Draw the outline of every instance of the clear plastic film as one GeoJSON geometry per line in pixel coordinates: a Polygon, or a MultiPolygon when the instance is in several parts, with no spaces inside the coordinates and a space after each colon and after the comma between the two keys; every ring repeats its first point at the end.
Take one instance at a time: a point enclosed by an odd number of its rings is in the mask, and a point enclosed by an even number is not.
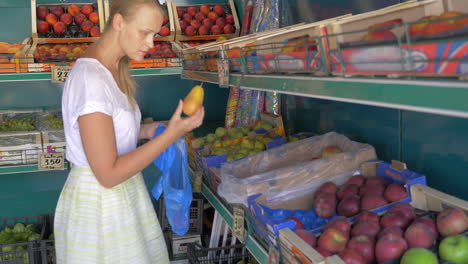
{"type": "Polygon", "coordinates": [[[247,157],[241,160],[225,164],[221,169],[221,183],[218,188],[218,193],[230,203],[241,203],[247,205],[248,196],[260,193],[280,192],[295,186],[306,184],[319,179],[331,177],[345,172],[358,169],[361,163],[370,160],[377,159],[375,149],[370,145],[352,141],[346,137],[335,132],[331,132],[326,134],[297,141],[247,157]],[[339,147],[343,152],[313,161],[310,160],[315,157],[320,157],[323,149],[330,146],[339,147]]]}
{"type": "Polygon", "coordinates": [[[237,109],[239,102],[239,95],[240,91],[237,87],[232,87],[231,86],[226,109],[225,129],[229,129],[235,127],[237,109]]]}

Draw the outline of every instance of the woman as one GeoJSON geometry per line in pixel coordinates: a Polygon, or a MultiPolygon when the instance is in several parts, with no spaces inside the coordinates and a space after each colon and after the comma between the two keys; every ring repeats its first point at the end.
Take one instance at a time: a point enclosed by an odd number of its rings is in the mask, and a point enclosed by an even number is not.
{"type": "Polygon", "coordinates": [[[57,263],[168,263],[167,251],[161,230],[145,185],[140,172],[177,139],[202,124],[204,113],[203,108],[189,118],[181,118],[183,103],[179,100],[179,104],[164,133],[140,147],[136,148],[137,140],[141,138],[152,139],[157,123],[140,126],[141,113],[134,99],[135,85],[129,73],[129,60],[142,60],[145,54],[153,45],[153,35],[160,30],[164,13],[154,0],[113,0],[110,9],[109,21],[100,39],[88,49],[84,57],[77,60],[64,86],[62,102],[63,119],[67,145],[66,156],[73,165],[57,204],[54,223],[57,263]]]}

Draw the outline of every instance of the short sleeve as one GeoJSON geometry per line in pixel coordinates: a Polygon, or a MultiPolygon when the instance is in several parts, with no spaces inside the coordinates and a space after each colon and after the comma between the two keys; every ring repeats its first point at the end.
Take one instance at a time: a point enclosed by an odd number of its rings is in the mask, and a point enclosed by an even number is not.
{"type": "Polygon", "coordinates": [[[78,125],[77,121],[80,116],[92,113],[99,112],[111,116],[113,112],[112,93],[109,84],[109,73],[106,72],[92,64],[81,64],[71,72],[64,86],[64,100],[62,103],[62,108],[66,108],[66,112],[68,113],[68,121],[73,129],[77,129],[78,125]]]}

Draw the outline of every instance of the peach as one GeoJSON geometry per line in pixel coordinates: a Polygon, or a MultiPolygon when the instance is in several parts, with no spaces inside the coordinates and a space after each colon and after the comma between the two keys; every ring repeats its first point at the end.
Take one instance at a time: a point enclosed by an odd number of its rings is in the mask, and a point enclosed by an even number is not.
{"type": "Polygon", "coordinates": [[[198,30],[198,29],[201,25],[201,23],[197,20],[192,20],[190,24],[192,27],[198,30]]]}
{"type": "Polygon", "coordinates": [[[93,26],[90,31],[91,38],[92,37],[100,37],[100,28],[97,26],[93,26]]]}
{"type": "Polygon", "coordinates": [[[53,29],[55,33],[60,33],[60,34],[65,32],[66,31],[66,27],[65,23],[64,23],[60,21],[58,22],[53,25],[53,29]]]}
{"type": "Polygon", "coordinates": [[[182,31],[184,32],[186,28],[189,24],[184,20],[180,20],[182,21],[179,21],[179,24],[182,31]]]}
{"type": "Polygon", "coordinates": [[[60,21],[61,21],[67,25],[71,24],[73,22],[73,18],[70,14],[66,13],[62,14],[60,17],[60,21]]]}
{"type": "Polygon", "coordinates": [[[222,28],[226,25],[226,21],[225,18],[221,17],[220,17],[216,19],[216,23],[215,24],[219,26],[221,28],[222,28]]]}
{"type": "Polygon", "coordinates": [[[194,16],[198,13],[198,11],[197,7],[193,6],[191,6],[187,8],[187,13],[193,17],[194,16]]]}
{"type": "Polygon", "coordinates": [[[167,26],[163,26],[163,28],[162,26],[158,34],[161,36],[169,36],[170,34],[170,30],[167,26]]]}
{"type": "Polygon", "coordinates": [[[214,35],[218,35],[223,33],[223,29],[221,28],[217,25],[213,25],[211,28],[211,33],[214,35]]]}
{"type": "Polygon", "coordinates": [[[210,13],[211,11],[209,6],[205,4],[204,4],[200,6],[200,12],[204,14],[204,15],[208,15],[209,11],[210,13]]]}
{"type": "Polygon", "coordinates": [[[211,19],[207,18],[206,17],[203,21],[203,25],[204,25],[211,29],[211,28],[213,25],[213,21],[211,19]]]}
{"type": "Polygon", "coordinates": [[[54,6],[53,8],[52,6],[51,13],[52,13],[58,17],[60,17],[63,13],[64,15],[64,9],[60,6],[54,6]]]}
{"type": "Polygon", "coordinates": [[[91,21],[87,20],[83,22],[81,26],[82,30],[85,32],[90,32],[91,29],[94,25],[91,21]]]}
{"type": "Polygon", "coordinates": [[[99,23],[99,17],[98,13],[94,12],[93,12],[89,14],[89,19],[92,23],[97,24],[99,23]]]}
{"type": "Polygon", "coordinates": [[[182,20],[186,22],[188,24],[190,24],[192,20],[192,16],[190,14],[186,13],[185,12],[182,16],[182,20]]]}
{"type": "Polygon", "coordinates": [[[195,16],[195,19],[199,21],[200,23],[203,22],[204,18],[205,20],[205,16],[202,12],[198,12],[195,16]]]}
{"type": "Polygon", "coordinates": [[[218,16],[222,16],[224,13],[225,12],[223,7],[220,5],[215,5],[213,9],[213,10],[218,16]]]}
{"type": "Polygon", "coordinates": [[[53,24],[57,23],[57,18],[54,14],[50,13],[46,16],[46,22],[50,25],[55,25],[53,24]]]}
{"type": "Polygon", "coordinates": [[[381,30],[369,31],[365,36],[363,39],[363,41],[381,40],[394,39],[396,38],[396,36],[392,31],[383,29],[381,30]]]}
{"type": "Polygon", "coordinates": [[[212,20],[213,23],[215,23],[218,17],[217,13],[213,12],[209,12],[211,13],[208,13],[207,17],[212,20]]]}
{"type": "Polygon", "coordinates": [[[178,17],[181,18],[185,12],[183,9],[184,8],[178,7],[176,8],[178,17]]]}
{"type": "Polygon", "coordinates": [[[167,25],[165,24],[169,23],[169,17],[168,16],[164,16],[163,18],[163,22],[162,25],[167,25]]]}
{"type": "Polygon", "coordinates": [[[87,16],[89,16],[94,10],[94,9],[91,5],[87,4],[84,4],[81,8],[81,13],[82,13],[87,16]]]}
{"type": "Polygon", "coordinates": [[[79,14],[80,12],[80,8],[75,4],[70,4],[72,5],[68,6],[67,10],[70,15],[75,16],[79,14]]]}
{"type": "Polygon", "coordinates": [[[50,25],[46,22],[41,20],[37,24],[37,32],[40,33],[45,33],[49,31],[49,29],[50,25]]]}
{"type": "Polygon", "coordinates": [[[187,26],[185,30],[185,34],[189,36],[194,36],[197,32],[197,31],[194,27],[190,26],[187,26]]]}
{"type": "Polygon", "coordinates": [[[37,15],[37,17],[41,19],[45,19],[47,15],[48,13],[49,15],[49,11],[48,7],[44,6],[38,6],[36,11],[37,15]]]}
{"type": "Polygon", "coordinates": [[[227,15],[226,18],[226,23],[229,24],[233,25],[235,24],[233,15],[227,15]]]}
{"type": "Polygon", "coordinates": [[[436,16],[427,16],[425,17],[424,17],[419,20],[418,19],[418,23],[412,24],[409,27],[409,33],[411,36],[415,36],[422,35],[423,33],[424,28],[429,24],[430,20],[437,19],[439,18],[436,16]]]}
{"type": "Polygon", "coordinates": [[[84,14],[80,13],[76,15],[74,19],[75,23],[78,25],[82,25],[83,22],[87,20],[87,18],[84,14]]]}
{"type": "Polygon", "coordinates": [[[209,35],[210,33],[210,28],[207,26],[205,25],[203,25],[199,27],[199,34],[202,35],[209,35]]]}

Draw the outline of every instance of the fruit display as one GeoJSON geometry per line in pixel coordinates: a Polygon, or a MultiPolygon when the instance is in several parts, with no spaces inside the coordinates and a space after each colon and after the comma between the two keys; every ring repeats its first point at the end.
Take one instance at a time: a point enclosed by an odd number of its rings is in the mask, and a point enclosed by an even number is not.
{"type": "Polygon", "coordinates": [[[206,4],[190,6],[174,6],[174,15],[177,15],[178,20],[176,23],[177,28],[180,33],[180,40],[188,39],[195,36],[215,36],[216,39],[218,35],[231,35],[239,32],[239,26],[235,11],[232,7],[232,2],[229,3],[212,5],[206,4]]]}
{"type": "MultiPolygon", "coordinates": [[[[169,3],[169,5],[164,4],[163,6],[163,10],[167,10],[169,12],[165,12],[163,19],[163,22],[159,32],[155,34],[155,40],[159,41],[162,40],[168,40],[168,37],[172,34],[174,30],[173,29],[172,17],[173,17],[172,13],[172,9],[169,3]]],[[[170,40],[174,40],[174,39],[173,35],[170,40]]]]}
{"type": "Polygon", "coordinates": [[[59,118],[53,114],[48,114],[45,118],[48,126],[52,128],[53,129],[63,129],[63,121],[59,118]]]}
{"type": "Polygon", "coordinates": [[[162,42],[156,41],[155,40],[154,45],[151,49],[150,48],[145,56],[145,58],[155,58],[159,57],[166,58],[172,58],[177,57],[177,55],[173,49],[173,48],[170,42],[162,42]]]}
{"type": "Polygon", "coordinates": [[[436,264],[440,261],[451,261],[457,264],[464,264],[468,262],[468,216],[461,209],[450,207],[438,213],[415,210],[409,203],[399,203],[381,216],[373,212],[365,211],[360,214],[352,225],[346,217],[340,216],[333,219],[324,227],[318,238],[310,230],[296,229],[295,233],[324,257],[338,254],[345,263],[361,264],[382,263],[395,263],[408,264],[421,263],[436,264]]]}
{"type": "Polygon", "coordinates": [[[0,132],[24,131],[31,131],[36,130],[35,121],[34,119],[30,118],[4,118],[0,125],[0,132]]]}
{"type": "Polygon", "coordinates": [[[62,44],[38,44],[33,52],[33,56],[36,62],[57,61],[74,61],[82,56],[88,47],[89,47],[90,43],[64,43],[62,44]]]}
{"type": "Polygon", "coordinates": [[[104,22],[100,20],[99,12],[97,4],[71,4],[67,5],[61,4],[59,5],[39,5],[35,7],[36,13],[36,30],[38,38],[80,38],[99,37],[101,33],[101,26],[104,22]]]}
{"type": "Polygon", "coordinates": [[[0,42],[0,53],[15,54],[19,52],[20,52],[23,47],[23,43],[14,43],[0,42]]]}

